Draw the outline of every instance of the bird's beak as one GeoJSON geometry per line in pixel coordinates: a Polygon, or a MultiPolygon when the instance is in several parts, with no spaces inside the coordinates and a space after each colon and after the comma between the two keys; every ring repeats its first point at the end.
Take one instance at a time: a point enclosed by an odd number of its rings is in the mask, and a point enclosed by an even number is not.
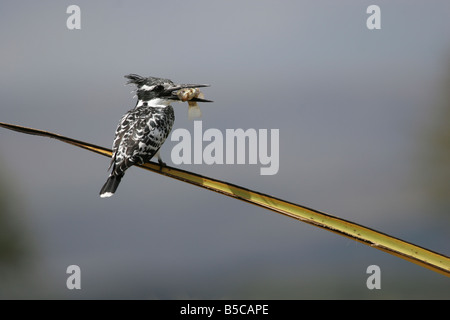
{"type": "MultiPolygon", "coordinates": [[[[178,96],[178,91],[184,89],[194,88],[209,87],[209,85],[205,84],[180,84],[175,86],[168,89],[171,99],[176,100],[181,100],[178,96]]],[[[198,102],[213,102],[213,101],[201,98],[195,97],[197,98],[193,98],[189,101],[198,102]]]]}

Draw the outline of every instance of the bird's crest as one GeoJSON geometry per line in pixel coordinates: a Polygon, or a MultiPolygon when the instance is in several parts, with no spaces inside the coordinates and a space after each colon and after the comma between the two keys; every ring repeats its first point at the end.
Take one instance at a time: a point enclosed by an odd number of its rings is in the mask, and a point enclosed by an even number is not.
{"type": "Polygon", "coordinates": [[[143,87],[144,85],[151,86],[162,84],[172,84],[173,86],[173,82],[171,80],[162,78],[152,77],[143,77],[139,75],[135,74],[129,74],[124,77],[128,79],[127,84],[134,84],[139,88],[143,87]]]}

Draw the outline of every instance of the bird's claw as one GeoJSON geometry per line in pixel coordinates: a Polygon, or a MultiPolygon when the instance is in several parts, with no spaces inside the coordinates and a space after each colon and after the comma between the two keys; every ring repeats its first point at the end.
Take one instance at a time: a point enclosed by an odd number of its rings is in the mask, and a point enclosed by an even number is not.
{"type": "Polygon", "coordinates": [[[162,168],[166,166],[166,163],[159,159],[158,158],[158,162],[160,166],[160,171],[162,171],[162,168]]]}

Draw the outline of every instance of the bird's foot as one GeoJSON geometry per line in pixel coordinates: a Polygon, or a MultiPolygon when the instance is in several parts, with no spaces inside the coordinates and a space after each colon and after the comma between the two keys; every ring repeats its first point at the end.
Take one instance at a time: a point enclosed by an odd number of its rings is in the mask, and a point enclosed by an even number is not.
{"type": "Polygon", "coordinates": [[[162,168],[166,166],[166,163],[164,162],[160,159],[158,159],[158,162],[160,166],[160,171],[162,171],[162,168]]]}

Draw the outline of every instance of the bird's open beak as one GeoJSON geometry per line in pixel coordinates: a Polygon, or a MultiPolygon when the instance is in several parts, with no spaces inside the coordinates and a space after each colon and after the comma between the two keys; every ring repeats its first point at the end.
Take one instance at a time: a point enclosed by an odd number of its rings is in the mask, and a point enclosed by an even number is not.
{"type": "MultiPolygon", "coordinates": [[[[178,91],[183,89],[196,88],[207,87],[210,85],[204,84],[179,84],[169,89],[170,92],[168,92],[170,95],[171,99],[176,100],[181,100],[178,96],[178,91]]],[[[198,102],[213,102],[213,101],[201,98],[195,97],[197,98],[193,98],[189,101],[198,102]]]]}

